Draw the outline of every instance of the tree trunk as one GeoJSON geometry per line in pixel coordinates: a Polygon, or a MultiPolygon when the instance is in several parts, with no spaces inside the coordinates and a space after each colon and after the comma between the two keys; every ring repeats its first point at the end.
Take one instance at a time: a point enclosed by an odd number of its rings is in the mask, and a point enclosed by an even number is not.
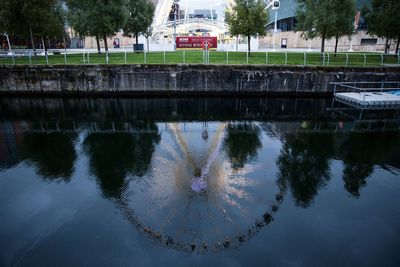
{"type": "Polygon", "coordinates": [[[249,35],[247,36],[248,40],[248,52],[250,52],[251,48],[250,41],[251,43],[251,36],[249,35]]]}
{"type": "Polygon", "coordinates": [[[36,50],[34,40],[32,28],[30,24],[29,25],[29,29],[31,42],[32,48],[35,56],[36,58],[36,52],[35,54],[36,50]]]}
{"type": "Polygon", "coordinates": [[[104,43],[105,47],[105,51],[108,52],[108,49],[107,38],[105,34],[103,34],[104,43]]]}
{"type": "Polygon", "coordinates": [[[321,52],[324,53],[325,51],[325,33],[323,33],[321,37],[321,52]]]}
{"type": "Polygon", "coordinates": [[[387,54],[388,52],[388,46],[389,38],[386,38],[385,47],[385,52],[383,53],[387,54]]]}
{"type": "Polygon", "coordinates": [[[399,34],[397,41],[397,43],[395,53],[398,57],[399,54],[399,46],[400,40],[400,36],[399,34]]]}
{"type": "Polygon", "coordinates": [[[335,52],[334,56],[336,57],[337,50],[339,37],[340,36],[336,35],[335,47],[335,51],[334,54],[335,52]]]}
{"type": "Polygon", "coordinates": [[[98,54],[101,54],[100,42],[99,37],[100,36],[96,35],[96,39],[97,47],[98,54]]]}

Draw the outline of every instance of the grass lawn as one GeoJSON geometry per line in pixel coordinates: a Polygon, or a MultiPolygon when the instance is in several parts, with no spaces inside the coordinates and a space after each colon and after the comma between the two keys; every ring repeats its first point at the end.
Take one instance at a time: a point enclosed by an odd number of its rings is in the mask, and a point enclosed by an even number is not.
{"type": "MultiPolygon", "coordinates": [[[[209,64],[257,64],[280,65],[302,65],[325,66],[375,66],[400,64],[399,58],[394,55],[389,55],[370,53],[338,53],[335,57],[334,53],[302,52],[253,52],[249,53],[243,52],[229,52],[209,51],[209,64]]],[[[189,64],[205,64],[203,51],[179,51],[135,53],[131,51],[127,52],[115,52],[109,53],[108,64],[180,64],[184,63],[189,64]]],[[[0,64],[48,64],[87,64],[107,64],[106,53],[99,54],[92,52],[83,54],[71,53],[66,56],[64,54],[54,55],[48,55],[47,61],[45,56],[30,57],[26,56],[15,56],[14,59],[9,57],[0,57],[0,64]]]]}

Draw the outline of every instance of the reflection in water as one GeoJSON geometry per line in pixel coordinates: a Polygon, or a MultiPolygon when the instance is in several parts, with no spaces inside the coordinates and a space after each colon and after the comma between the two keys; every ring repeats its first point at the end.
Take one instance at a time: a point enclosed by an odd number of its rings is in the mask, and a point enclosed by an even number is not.
{"type": "Polygon", "coordinates": [[[34,166],[38,174],[44,178],[52,180],[55,179],[62,179],[68,182],[74,170],[74,163],[77,157],[74,145],[74,141],[76,138],[76,134],[58,133],[41,134],[35,133],[29,133],[24,135],[19,152],[21,159],[26,161],[30,165],[34,166]]]}
{"type": "MultiPolygon", "coordinates": [[[[3,120],[0,129],[0,165],[5,176],[24,168],[33,168],[44,181],[51,179],[73,179],[73,183],[52,184],[41,190],[61,190],[78,185],[92,186],[95,193],[97,189],[103,194],[91,194],[95,203],[111,201],[124,216],[112,209],[108,213],[127,219],[137,231],[163,246],[186,251],[215,251],[239,246],[250,239],[277,216],[277,228],[285,224],[277,213],[281,209],[289,218],[296,207],[309,208],[316,199],[327,206],[333,205],[325,198],[316,198],[327,184],[341,184],[328,189],[339,196],[347,191],[358,198],[368,176],[375,182],[387,174],[397,174],[400,166],[399,155],[400,148],[399,123],[391,121],[391,132],[385,129],[390,125],[380,123],[359,130],[352,119],[338,118],[327,111],[326,100],[236,99],[230,101],[214,99],[152,99],[96,100],[92,99],[60,101],[49,100],[38,103],[30,98],[31,107],[16,106],[16,113],[10,103],[0,105],[0,116],[3,120]],[[280,207],[285,194],[290,192],[295,200],[280,207]],[[87,179],[88,172],[97,179],[87,179]],[[109,201],[97,201],[99,196],[109,201]],[[33,123],[40,120],[44,123],[33,123]]],[[[64,205],[65,210],[79,210],[73,202],[64,205]]],[[[264,239],[254,240],[257,247],[262,247],[264,239]]],[[[131,227],[122,235],[132,237],[131,227]]],[[[368,114],[370,122],[377,114],[368,114]]],[[[272,233],[265,230],[267,237],[274,237],[272,233]]],[[[41,187],[40,179],[32,179],[41,187]]],[[[17,184],[8,187],[20,189],[17,184]]],[[[386,192],[377,192],[383,196],[386,192]]],[[[83,218],[88,221],[94,218],[83,218]]]]}
{"type": "Polygon", "coordinates": [[[227,129],[227,136],[225,140],[225,148],[230,159],[231,165],[233,169],[243,168],[246,163],[256,158],[258,148],[259,150],[262,146],[260,139],[260,128],[256,125],[252,123],[246,122],[242,123],[229,123],[227,129]]]}
{"type": "Polygon", "coordinates": [[[153,123],[149,124],[138,124],[134,126],[139,129],[151,129],[149,133],[140,134],[122,133],[113,133],[105,134],[93,133],[88,135],[83,143],[84,149],[90,160],[90,170],[92,174],[98,178],[99,184],[104,196],[118,198],[126,186],[125,176],[130,175],[142,177],[148,171],[154,150],[154,145],[159,142],[160,136],[157,132],[157,126],[153,123]]]}
{"type": "Polygon", "coordinates": [[[326,185],[330,178],[329,160],[334,154],[334,140],[332,134],[324,134],[292,133],[286,135],[284,139],[281,154],[277,160],[277,165],[280,171],[279,178],[280,185],[284,188],[289,186],[297,205],[304,208],[309,206],[317,194],[320,187],[326,185]]]}
{"type": "Polygon", "coordinates": [[[343,160],[344,164],[343,176],[344,186],[350,194],[356,197],[360,197],[360,188],[366,185],[366,179],[373,173],[375,164],[385,167],[385,160],[390,160],[390,156],[397,153],[400,148],[400,135],[395,132],[386,132],[380,133],[349,133],[346,137],[345,141],[340,145],[340,155],[343,160]]]}

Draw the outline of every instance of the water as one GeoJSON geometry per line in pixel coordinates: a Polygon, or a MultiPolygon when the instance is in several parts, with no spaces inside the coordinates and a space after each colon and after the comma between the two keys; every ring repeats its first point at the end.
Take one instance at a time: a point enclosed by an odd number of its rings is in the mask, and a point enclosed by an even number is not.
{"type": "Polygon", "coordinates": [[[183,266],[214,265],[294,266],[349,265],[398,266],[400,262],[400,207],[397,203],[400,196],[400,114],[396,110],[368,112],[346,108],[328,99],[254,99],[184,98],[178,99],[26,99],[6,98],[0,101],[0,266],[183,266]]]}

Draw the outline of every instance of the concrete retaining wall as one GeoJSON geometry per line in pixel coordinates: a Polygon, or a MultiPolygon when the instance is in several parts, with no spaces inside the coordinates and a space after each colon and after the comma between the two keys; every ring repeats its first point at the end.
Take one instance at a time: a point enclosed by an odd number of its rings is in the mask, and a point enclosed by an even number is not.
{"type": "Polygon", "coordinates": [[[400,67],[364,68],[353,67],[349,68],[322,67],[237,65],[233,66],[219,65],[68,65],[38,66],[20,66],[0,66],[0,94],[18,94],[22,93],[41,94],[119,94],[143,95],[160,94],[170,95],[177,94],[293,94],[301,95],[330,94],[332,88],[329,83],[335,81],[400,81],[400,67]]]}

